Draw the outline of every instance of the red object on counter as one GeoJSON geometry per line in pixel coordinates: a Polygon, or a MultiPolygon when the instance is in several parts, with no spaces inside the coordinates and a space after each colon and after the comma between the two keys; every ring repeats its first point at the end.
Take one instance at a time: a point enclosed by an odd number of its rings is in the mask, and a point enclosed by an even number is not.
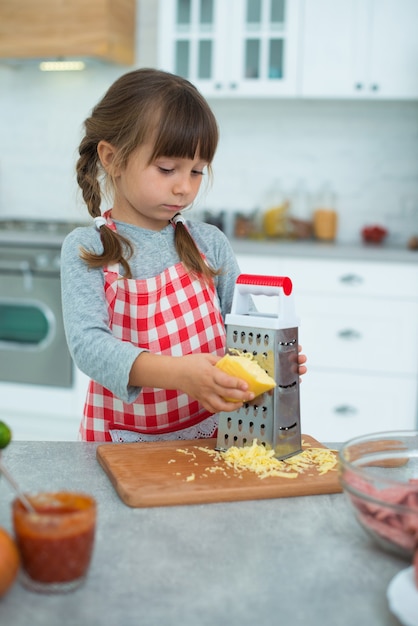
{"type": "Polygon", "coordinates": [[[362,229],[361,233],[364,241],[368,243],[381,243],[385,238],[388,234],[387,229],[378,225],[372,225],[370,226],[366,226],[362,229]]]}

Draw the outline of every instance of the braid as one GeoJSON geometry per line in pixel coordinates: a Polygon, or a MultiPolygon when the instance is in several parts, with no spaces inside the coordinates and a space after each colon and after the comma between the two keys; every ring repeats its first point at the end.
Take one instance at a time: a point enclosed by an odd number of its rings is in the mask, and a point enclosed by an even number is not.
{"type": "Polygon", "coordinates": [[[174,237],[176,250],[180,259],[188,271],[197,276],[202,277],[204,281],[211,283],[214,277],[220,274],[220,270],[216,270],[207,265],[185,225],[182,221],[178,221],[175,225],[175,235],[174,237]]]}
{"type": "Polygon", "coordinates": [[[76,164],[77,182],[82,191],[83,198],[87,206],[89,213],[93,218],[100,216],[101,194],[100,184],[98,178],[98,165],[97,146],[86,137],[81,142],[79,150],[80,156],[76,164]]]}
{"type": "MultiPolygon", "coordinates": [[[[96,145],[85,137],[81,143],[79,151],[80,155],[76,165],[77,181],[82,191],[83,198],[90,214],[93,218],[101,215],[100,204],[101,206],[101,189],[99,179],[99,173],[97,149],[96,145]]],[[[100,235],[103,246],[103,252],[99,255],[81,248],[80,257],[92,268],[99,268],[111,263],[120,263],[123,268],[125,278],[131,278],[132,276],[128,260],[132,256],[133,252],[132,244],[126,238],[104,225],[100,229],[100,235]]]]}
{"type": "Polygon", "coordinates": [[[100,228],[100,235],[103,246],[103,253],[99,255],[94,254],[85,250],[81,250],[81,257],[92,267],[98,268],[113,263],[119,263],[123,269],[123,274],[125,278],[133,278],[128,260],[133,255],[133,248],[130,241],[105,225],[100,228]]]}

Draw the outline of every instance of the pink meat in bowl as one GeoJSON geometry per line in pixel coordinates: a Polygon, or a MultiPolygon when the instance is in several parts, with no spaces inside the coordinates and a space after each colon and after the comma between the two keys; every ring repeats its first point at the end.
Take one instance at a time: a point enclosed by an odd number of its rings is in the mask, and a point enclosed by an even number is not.
{"type": "Polygon", "coordinates": [[[343,445],[339,454],[339,475],[341,484],[352,506],[358,521],[379,545],[411,560],[415,549],[418,544],[418,431],[392,431],[372,434],[350,440],[343,445]]]}

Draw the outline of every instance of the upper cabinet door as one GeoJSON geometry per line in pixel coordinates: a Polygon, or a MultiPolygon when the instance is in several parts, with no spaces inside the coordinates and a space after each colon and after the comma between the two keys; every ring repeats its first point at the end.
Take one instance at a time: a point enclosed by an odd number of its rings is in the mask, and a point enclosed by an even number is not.
{"type": "Polygon", "coordinates": [[[206,96],[297,95],[297,71],[300,25],[299,0],[160,0],[160,28],[159,67],[186,77],[199,87],[206,96]]]}
{"type": "MultiPolygon", "coordinates": [[[[229,75],[231,83],[236,83],[236,89],[243,95],[297,95],[298,63],[300,24],[299,0],[235,0],[234,18],[228,29],[234,36],[229,75]]],[[[224,35],[224,41],[228,41],[228,31],[224,35]]]]}
{"type": "Polygon", "coordinates": [[[354,97],[362,94],[366,80],[364,62],[366,54],[365,44],[369,27],[368,0],[303,0],[303,44],[301,54],[301,95],[317,97],[354,97]]]}
{"type": "Polygon", "coordinates": [[[213,86],[221,69],[219,62],[220,58],[218,52],[220,32],[219,25],[223,23],[226,17],[225,7],[213,0],[160,0],[159,7],[159,66],[163,69],[185,77],[194,83],[209,89],[213,86]]]}
{"type": "Polygon", "coordinates": [[[310,97],[377,98],[392,98],[397,99],[418,97],[418,38],[415,33],[418,22],[418,2],[414,0],[303,0],[303,43],[301,55],[301,86],[300,95],[310,97]]]}
{"type": "Polygon", "coordinates": [[[368,89],[384,98],[392,98],[397,99],[418,98],[418,0],[373,0],[373,26],[371,32],[371,42],[368,61],[369,75],[368,89]]]}

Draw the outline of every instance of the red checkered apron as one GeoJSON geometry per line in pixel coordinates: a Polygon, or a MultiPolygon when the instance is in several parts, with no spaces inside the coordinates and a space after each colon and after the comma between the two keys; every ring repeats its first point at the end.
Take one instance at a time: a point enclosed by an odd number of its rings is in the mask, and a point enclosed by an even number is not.
{"type": "MultiPolygon", "coordinates": [[[[110,326],[115,337],[146,349],[152,353],[179,356],[194,353],[212,353],[223,356],[226,343],[225,330],[215,286],[191,278],[181,263],[177,263],[151,279],[121,279],[116,266],[105,268],[105,293],[109,312],[110,326]]],[[[81,439],[88,441],[111,441],[110,430],[126,430],[149,434],[164,434],[196,425],[212,415],[203,407],[183,392],[143,387],[135,403],[128,404],[122,401],[101,385],[90,380],[80,432],[81,439]]],[[[114,223],[108,219],[108,226],[115,228],[114,223]]]]}

